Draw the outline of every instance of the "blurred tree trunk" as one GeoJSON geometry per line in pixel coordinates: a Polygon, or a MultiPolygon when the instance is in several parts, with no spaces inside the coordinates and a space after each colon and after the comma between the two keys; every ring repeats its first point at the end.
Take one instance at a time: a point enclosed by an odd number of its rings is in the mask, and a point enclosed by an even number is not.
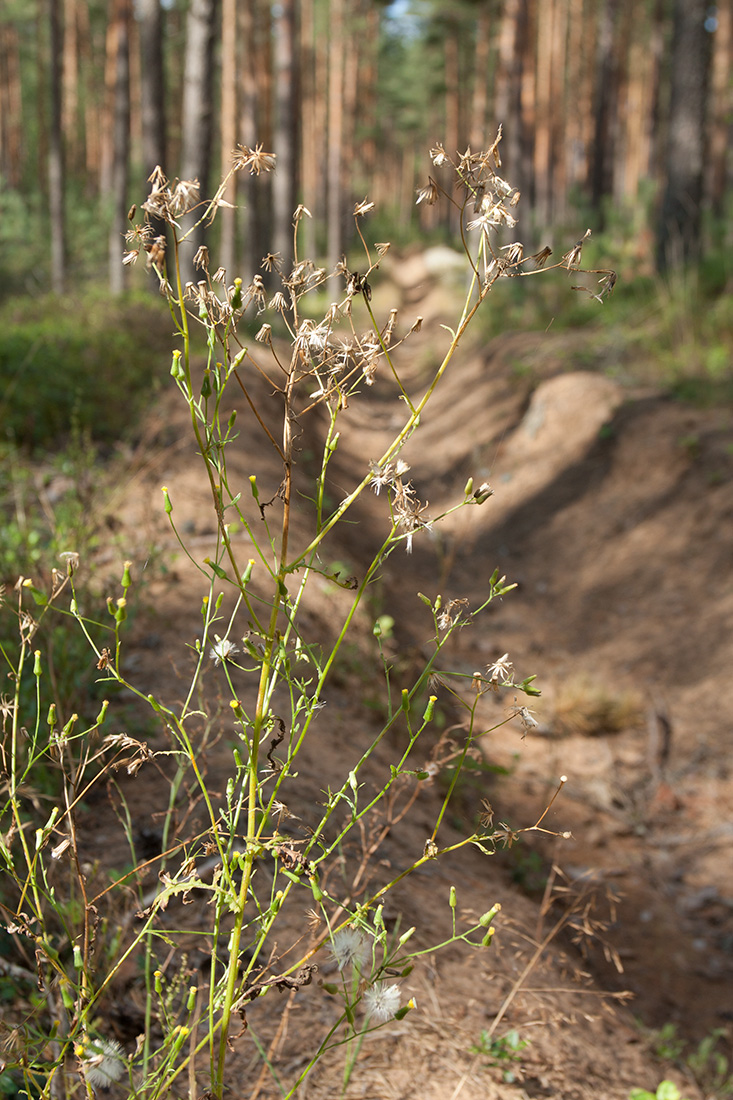
{"type": "MultiPolygon", "coordinates": [[[[237,79],[237,0],[223,0],[222,6],[221,37],[221,148],[220,177],[224,179],[232,168],[232,154],[237,141],[238,121],[236,87],[237,79]]],[[[223,207],[219,214],[220,240],[220,252],[218,263],[226,269],[230,281],[235,275],[236,239],[236,210],[238,177],[235,172],[230,178],[223,196],[224,202],[232,205],[223,207]]]]}
{"type": "MultiPolygon", "coordinates": [[[[503,128],[502,155],[505,174],[512,184],[522,190],[522,52],[520,38],[520,25],[524,25],[522,18],[522,3],[518,0],[504,0],[498,39],[498,52],[495,87],[495,124],[503,128]]],[[[492,142],[495,135],[491,130],[487,136],[492,142]]]]}
{"type": "Polygon", "coordinates": [[[560,105],[552,103],[553,28],[557,0],[544,0],[539,6],[537,25],[537,63],[536,67],[534,168],[535,190],[535,210],[537,221],[542,225],[549,224],[552,184],[552,134],[554,114],[559,111],[560,105]]]}
{"type": "Polygon", "coordinates": [[[300,238],[303,256],[315,259],[316,249],[316,218],[319,214],[317,200],[319,191],[320,169],[321,162],[318,153],[318,138],[324,131],[321,115],[325,103],[318,100],[317,41],[314,0],[301,0],[300,52],[301,126],[300,154],[303,203],[313,216],[300,222],[300,238]]]}
{"type": "Polygon", "coordinates": [[[711,52],[711,37],[705,26],[708,5],[707,0],[675,0],[673,36],[671,58],[671,91],[664,191],[657,225],[657,267],[659,271],[696,260],[701,252],[701,223],[705,156],[706,112],[711,52]]]}
{"type": "Polygon", "coordinates": [[[731,77],[733,70],[733,5],[729,2],[718,4],[715,17],[717,22],[714,35],[710,101],[711,111],[710,155],[711,169],[709,176],[710,196],[713,210],[718,217],[723,216],[726,193],[731,181],[730,151],[733,146],[733,84],[731,77]]]}
{"type": "Polygon", "coordinates": [[[488,5],[483,5],[478,9],[475,41],[474,76],[469,129],[469,144],[474,152],[485,148],[487,144],[487,130],[486,125],[489,81],[490,47],[491,14],[488,5]]]}
{"type": "MultiPolygon", "coordinates": [[[[253,148],[257,139],[257,81],[254,61],[256,33],[255,14],[255,0],[240,0],[240,11],[243,60],[241,68],[239,86],[240,112],[240,128],[237,141],[253,148]]],[[[255,177],[244,172],[239,185],[242,194],[244,209],[243,241],[240,260],[242,277],[246,285],[250,284],[258,266],[256,246],[257,226],[257,213],[255,203],[255,177]]]]}
{"type": "Polygon", "coordinates": [[[295,0],[279,0],[274,21],[274,55],[275,123],[273,139],[273,149],[278,159],[272,184],[273,192],[273,251],[281,255],[286,273],[291,268],[293,257],[293,215],[297,201],[299,109],[298,102],[297,45],[295,0]]]}
{"type": "Polygon", "coordinates": [[[163,11],[160,0],[136,0],[136,9],[139,26],[140,46],[140,103],[142,126],[142,148],[143,170],[147,179],[158,165],[166,171],[166,156],[165,74],[163,56],[163,11]]]}
{"type": "Polygon", "coordinates": [[[533,165],[534,161],[534,147],[537,117],[537,86],[536,75],[537,59],[536,55],[537,39],[536,27],[538,20],[535,0],[520,0],[518,22],[516,48],[521,58],[519,68],[521,85],[520,96],[521,123],[520,127],[521,155],[521,167],[519,173],[514,173],[512,182],[522,190],[526,197],[525,208],[534,211],[535,193],[533,165]]]}
{"type": "Polygon", "coordinates": [[[443,25],[444,37],[445,108],[445,147],[450,157],[454,157],[458,151],[462,152],[460,128],[460,94],[458,25],[456,19],[447,19],[443,25]]]}
{"type": "MultiPolygon", "coordinates": [[[[252,148],[259,142],[265,150],[272,151],[272,58],[271,41],[272,33],[270,7],[264,0],[240,0],[242,21],[243,60],[240,82],[241,112],[241,134],[240,141],[252,148]]],[[[261,258],[273,247],[270,235],[270,174],[258,177],[245,172],[240,181],[244,203],[244,231],[241,258],[243,279],[247,282],[259,271],[261,258]]]]}
{"type": "Polygon", "coordinates": [[[77,0],[64,0],[63,9],[63,52],[62,131],[65,141],[67,158],[74,174],[80,171],[84,163],[84,158],[82,146],[83,132],[79,124],[79,57],[77,0]]]}
{"type": "Polygon", "coordinates": [[[344,60],[343,0],[330,0],[329,8],[330,20],[330,34],[328,56],[328,93],[327,186],[328,205],[327,212],[327,253],[329,266],[334,267],[343,255],[343,221],[342,171],[344,60]]]}
{"type": "Polygon", "coordinates": [[[99,170],[101,155],[101,130],[102,112],[100,108],[100,93],[95,76],[96,69],[95,48],[92,39],[88,4],[80,4],[77,10],[79,33],[79,55],[81,94],[82,100],[81,109],[84,137],[85,193],[90,196],[98,194],[99,185],[99,170]]]}
{"type": "MultiPolygon", "coordinates": [[[[217,0],[191,0],[186,23],[186,42],[184,66],[182,117],[182,142],[180,178],[185,181],[198,180],[202,200],[209,197],[213,123],[214,53],[217,10],[217,0]]],[[[194,271],[193,262],[194,255],[205,239],[205,226],[196,224],[202,212],[201,207],[181,219],[182,230],[190,233],[181,251],[181,272],[184,283],[197,280],[199,273],[194,271]]]]}
{"type": "Polygon", "coordinates": [[[593,134],[589,170],[589,188],[591,201],[603,225],[603,198],[611,192],[615,152],[613,118],[617,103],[616,58],[614,47],[614,29],[616,6],[614,0],[603,0],[598,20],[593,107],[593,134]]]}
{"type": "Polygon", "coordinates": [[[48,141],[48,170],[51,260],[51,284],[55,293],[60,294],[65,290],[66,270],[65,180],[62,122],[63,62],[63,37],[61,0],[49,0],[48,10],[50,35],[50,123],[48,141]]]}
{"type": "Polygon", "coordinates": [[[0,24],[0,172],[10,187],[16,189],[20,187],[23,176],[23,162],[22,89],[20,75],[19,38],[17,26],[9,21],[0,24]]]}
{"type": "Polygon", "coordinates": [[[589,125],[591,110],[591,94],[590,65],[593,50],[587,46],[589,36],[586,28],[589,21],[588,13],[584,9],[583,0],[570,0],[568,15],[566,127],[562,144],[565,163],[566,203],[575,186],[582,183],[587,176],[587,156],[589,125]]]}
{"type": "MultiPolygon", "coordinates": [[[[163,11],[160,0],[137,0],[136,10],[139,27],[140,49],[140,103],[142,138],[142,164],[144,180],[141,192],[147,195],[149,189],[144,185],[158,165],[165,171],[167,166],[166,154],[165,74],[163,56],[163,11]]],[[[166,236],[166,225],[162,219],[151,217],[151,223],[155,236],[166,236]]],[[[158,284],[157,276],[153,274],[154,287],[158,284]]]]}
{"type": "Polygon", "coordinates": [[[124,269],[121,262],[127,221],[130,147],[130,37],[131,5],[130,0],[116,0],[113,15],[115,31],[115,67],[111,187],[112,213],[109,240],[110,288],[112,294],[121,293],[124,288],[124,269]]]}
{"type": "Polygon", "coordinates": [[[363,136],[360,142],[360,164],[365,178],[370,188],[374,186],[374,179],[377,169],[377,145],[376,136],[378,128],[377,109],[377,96],[380,14],[378,7],[367,0],[364,6],[364,24],[359,69],[359,85],[357,107],[362,123],[363,136]]]}

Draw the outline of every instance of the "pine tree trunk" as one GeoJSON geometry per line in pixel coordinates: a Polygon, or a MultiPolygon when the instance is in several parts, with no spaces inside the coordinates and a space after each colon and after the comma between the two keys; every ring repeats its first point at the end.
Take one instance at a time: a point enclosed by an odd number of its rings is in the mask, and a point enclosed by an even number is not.
{"type": "Polygon", "coordinates": [[[84,162],[81,145],[81,132],[78,122],[79,100],[78,92],[79,74],[77,0],[64,0],[63,11],[64,31],[63,36],[63,82],[62,105],[62,132],[65,138],[67,158],[76,173],[84,162]]]}
{"type": "Polygon", "coordinates": [[[16,189],[20,187],[23,176],[22,97],[20,74],[19,39],[17,27],[8,21],[0,27],[0,172],[11,188],[16,189]]]}
{"type": "Polygon", "coordinates": [[[318,138],[324,132],[319,126],[316,59],[317,39],[314,19],[315,15],[313,0],[301,0],[300,56],[301,118],[300,160],[303,203],[312,216],[301,221],[299,239],[303,256],[315,259],[316,247],[316,218],[318,214],[317,199],[319,188],[321,162],[318,153],[318,138]]]}
{"type": "Polygon", "coordinates": [[[116,30],[114,104],[112,146],[112,182],[111,186],[112,212],[109,241],[110,291],[114,294],[121,293],[124,288],[124,278],[125,270],[121,262],[127,225],[130,139],[130,29],[131,11],[130,0],[117,0],[114,18],[116,30]]]}
{"type": "MultiPolygon", "coordinates": [[[[163,11],[160,0],[137,0],[136,11],[139,24],[140,56],[140,111],[141,115],[143,171],[144,181],[148,180],[158,165],[165,172],[167,166],[166,153],[165,77],[163,59],[163,11]]],[[[162,219],[152,217],[151,223],[154,235],[166,237],[166,226],[162,219]]],[[[157,286],[158,280],[153,272],[153,287],[157,286]]],[[[141,193],[148,193],[145,184],[141,188],[141,193]]]]}
{"type": "Polygon", "coordinates": [[[328,174],[327,249],[329,267],[334,267],[341,259],[343,248],[342,152],[343,130],[343,81],[344,59],[343,24],[343,0],[330,0],[330,28],[328,85],[328,139],[327,170],[328,174]]]}
{"type": "Polygon", "coordinates": [[[297,62],[295,0],[281,0],[275,20],[274,53],[275,85],[275,114],[274,151],[278,159],[273,180],[273,251],[280,253],[286,272],[293,263],[293,214],[297,200],[298,147],[297,62]]]}
{"type": "Polygon", "coordinates": [[[62,124],[63,54],[63,38],[61,0],[49,0],[48,10],[50,34],[50,123],[48,143],[48,168],[51,258],[51,285],[56,294],[64,293],[66,277],[65,177],[62,124]]]}
{"type": "MultiPolygon", "coordinates": [[[[182,144],[180,178],[185,181],[198,180],[202,200],[209,197],[213,120],[213,78],[215,31],[217,12],[217,0],[191,0],[186,23],[186,46],[184,64],[182,119],[182,144]]],[[[197,280],[200,274],[193,269],[193,258],[205,238],[205,227],[198,223],[202,212],[200,208],[183,217],[181,226],[188,235],[180,254],[183,283],[197,280]]]]}
{"type": "Polygon", "coordinates": [[[474,151],[482,150],[487,144],[487,130],[486,123],[489,80],[491,14],[487,6],[482,6],[477,14],[477,20],[474,62],[474,75],[469,132],[469,142],[474,151]]]}
{"type": "MultiPolygon", "coordinates": [[[[232,154],[237,141],[238,125],[236,88],[237,66],[237,0],[222,0],[221,52],[221,154],[220,173],[222,181],[232,168],[232,154]]],[[[222,208],[218,215],[220,231],[220,251],[218,263],[226,269],[230,281],[235,276],[236,238],[236,210],[238,178],[236,173],[231,176],[222,197],[228,205],[222,208]]]]}
{"type": "Polygon", "coordinates": [[[669,128],[666,163],[666,178],[657,231],[657,266],[660,271],[696,260],[701,253],[701,226],[705,154],[706,112],[711,50],[710,36],[705,27],[708,0],[675,0],[675,12],[671,62],[671,88],[669,128]]]}
{"type": "Polygon", "coordinates": [[[731,183],[729,161],[729,151],[733,145],[733,86],[730,79],[733,68],[733,12],[731,3],[720,3],[716,11],[717,26],[714,34],[710,105],[712,109],[710,124],[710,197],[714,213],[720,218],[723,214],[727,190],[731,183]]]}

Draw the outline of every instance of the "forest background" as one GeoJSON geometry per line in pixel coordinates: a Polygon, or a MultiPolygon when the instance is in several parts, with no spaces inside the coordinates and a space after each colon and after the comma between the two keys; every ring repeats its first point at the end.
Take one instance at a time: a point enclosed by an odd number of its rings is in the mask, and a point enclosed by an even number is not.
{"type": "Polygon", "coordinates": [[[627,277],[699,258],[720,235],[731,186],[731,82],[733,38],[730,0],[714,6],[702,0],[340,0],[91,0],[5,0],[0,18],[0,294],[59,292],[103,275],[113,293],[123,291],[129,276],[120,265],[129,206],[144,199],[149,175],[158,164],[169,178],[197,179],[204,198],[228,172],[238,143],[277,155],[277,173],[232,176],[208,239],[230,276],[250,277],[268,252],[289,253],[293,210],[302,202],[314,217],[306,221],[304,251],[336,263],[348,246],[353,203],[367,195],[376,205],[381,235],[397,244],[434,239],[447,232],[448,213],[415,201],[416,190],[427,182],[427,151],[440,140],[449,154],[487,147],[503,125],[503,174],[522,192],[519,233],[554,235],[566,227],[612,228],[616,244],[624,242],[627,277]]]}

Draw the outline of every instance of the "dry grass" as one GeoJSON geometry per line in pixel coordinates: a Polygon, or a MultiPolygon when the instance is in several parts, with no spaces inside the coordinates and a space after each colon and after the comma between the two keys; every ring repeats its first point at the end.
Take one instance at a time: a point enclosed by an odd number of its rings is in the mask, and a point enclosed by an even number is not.
{"type": "Polygon", "coordinates": [[[637,692],[627,690],[614,692],[605,685],[584,677],[564,682],[558,689],[555,702],[552,729],[557,736],[569,736],[576,735],[591,737],[620,733],[632,729],[640,728],[644,723],[644,708],[642,700],[637,692]]]}

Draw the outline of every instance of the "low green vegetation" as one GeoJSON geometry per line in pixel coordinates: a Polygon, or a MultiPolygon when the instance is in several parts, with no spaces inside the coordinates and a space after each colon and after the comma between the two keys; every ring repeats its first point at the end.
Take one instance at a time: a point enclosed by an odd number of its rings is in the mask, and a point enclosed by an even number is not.
{"type": "Polygon", "coordinates": [[[61,449],[73,435],[109,446],[130,433],[164,381],[163,371],[157,372],[152,364],[164,362],[164,350],[169,347],[171,322],[164,303],[148,293],[112,299],[95,291],[68,298],[50,296],[14,298],[0,309],[0,442],[35,452],[61,449]]]}

